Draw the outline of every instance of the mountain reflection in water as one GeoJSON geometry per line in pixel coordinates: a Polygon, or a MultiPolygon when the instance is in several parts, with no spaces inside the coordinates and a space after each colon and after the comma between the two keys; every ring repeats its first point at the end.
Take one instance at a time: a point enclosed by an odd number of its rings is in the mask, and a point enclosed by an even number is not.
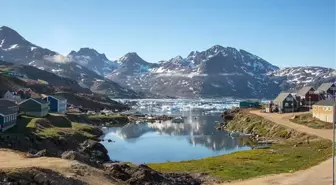
{"type": "Polygon", "coordinates": [[[229,137],[229,134],[223,131],[218,131],[215,129],[216,121],[220,121],[220,115],[201,115],[198,113],[188,114],[183,123],[173,123],[170,121],[160,123],[134,124],[129,124],[123,127],[115,128],[110,128],[105,136],[105,139],[111,139],[115,141],[114,143],[110,143],[102,142],[109,151],[110,158],[114,160],[127,161],[139,164],[139,163],[158,162],[175,161],[195,159],[229,153],[241,150],[246,150],[251,149],[245,145],[238,139],[229,137]],[[194,119],[196,115],[198,119],[194,119]]]}

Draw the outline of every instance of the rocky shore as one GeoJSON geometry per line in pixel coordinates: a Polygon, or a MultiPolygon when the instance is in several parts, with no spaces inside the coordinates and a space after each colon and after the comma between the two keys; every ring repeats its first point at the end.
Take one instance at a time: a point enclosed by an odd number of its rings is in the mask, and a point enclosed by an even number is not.
{"type": "Polygon", "coordinates": [[[183,173],[161,173],[152,169],[145,165],[141,165],[134,167],[132,167],[126,164],[115,164],[107,166],[105,171],[106,175],[110,178],[117,179],[127,184],[134,185],[199,185],[203,182],[199,179],[194,177],[189,174],[183,173]]]}
{"type": "Polygon", "coordinates": [[[0,171],[0,185],[86,185],[87,183],[78,180],[70,177],[65,177],[62,175],[58,173],[48,169],[33,168],[31,169],[21,169],[14,171],[0,171]]]}

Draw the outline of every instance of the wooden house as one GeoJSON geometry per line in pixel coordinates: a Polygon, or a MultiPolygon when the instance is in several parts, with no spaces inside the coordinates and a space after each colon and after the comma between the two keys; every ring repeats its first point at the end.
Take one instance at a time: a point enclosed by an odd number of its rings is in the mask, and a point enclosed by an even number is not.
{"type": "Polygon", "coordinates": [[[336,92],[336,85],[333,83],[324,83],[322,84],[318,87],[317,92],[323,95],[323,99],[334,99],[336,92]]]}
{"type": "Polygon", "coordinates": [[[30,98],[26,100],[25,100],[19,104],[20,111],[24,114],[31,116],[38,117],[42,117],[46,116],[49,112],[49,102],[46,101],[40,98],[30,98]]]}
{"type": "Polygon", "coordinates": [[[298,111],[299,107],[299,104],[295,97],[290,93],[281,92],[273,101],[273,105],[277,107],[278,111],[281,113],[291,112],[295,112],[298,111]]]}
{"type": "Polygon", "coordinates": [[[320,100],[320,95],[317,93],[315,93],[315,89],[311,86],[307,86],[302,88],[295,94],[300,97],[300,102],[303,107],[307,107],[311,108],[311,106],[320,100]]]}
{"type": "Polygon", "coordinates": [[[44,99],[45,100],[49,102],[50,112],[61,113],[61,114],[65,114],[67,109],[67,99],[64,98],[64,97],[53,95],[54,96],[49,96],[44,99]]]}
{"type": "Polygon", "coordinates": [[[13,101],[17,103],[18,103],[22,100],[21,99],[20,95],[18,95],[14,92],[7,91],[4,95],[3,98],[4,99],[13,101]]]}
{"type": "Polygon", "coordinates": [[[16,125],[18,110],[19,112],[19,107],[15,102],[8,100],[0,100],[0,132],[2,132],[16,125]]]}
{"type": "Polygon", "coordinates": [[[322,100],[313,105],[312,111],[313,117],[314,117],[326,122],[335,123],[336,121],[336,105],[334,100],[322,100]]]}

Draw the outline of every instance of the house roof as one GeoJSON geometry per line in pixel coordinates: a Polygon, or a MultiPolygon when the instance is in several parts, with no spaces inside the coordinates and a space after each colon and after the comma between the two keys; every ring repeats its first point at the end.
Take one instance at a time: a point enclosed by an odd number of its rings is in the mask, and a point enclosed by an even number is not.
{"type": "Polygon", "coordinates": [[[51,95],[49,96],[62,101],[63,100],[67,100],[63,97],[58,95],[51,95]]]}
{"type": "Polygon", "coordinates": [[[274,100],[274,102],[282,102],[291,94],[289,93],[283,92],[279,94],[274,100]]]}
{"type": "Polygon", "coordinates": [[[325,83],[321,84],[318,88],[317,91],[326,91],[334,84],[332,83],[325,83]]]}
{"type": "Polygon", "coordinates": [[[297,92],[297,95],[301,96],[305,96],[310,90],[311,89],[313,89],[315,92],[315,89],[311,86],[307,86],[302,88],[297,92]]]}
{"type": "Polygon", "coordinates": [[[0,115],[7,115],[14,114],[16,111],[12,109],[9,109],[9,107],[19,106],[14,102],[9,100],[0,100],[0,115]]]}
{"type": "Polygon", "coordinates": [[[47,101],[42,99],[43,98],[31,98],[27,99],[19,103],[21,104],[27,101],[32,100],[40,104],[48,104],[48,102],[47,101]]]}
{"type": "Polygon", "coordinates": [[[30,98],[37,102],[41,104],[47,104],[48,102],[47,101],[42,99],[43,98],[30,98]]]}
{"type": "Polygon", "coordinates": [[[4,106],[5,107],[11,107],[18,106],[14,101],[2,99],[0,101],[0,107],[4,106]]]}
{"type": "Polygon", "coordinates": [[[21,88],[17,90],[20,91],[21,90],[27,92],[25,91],[30,91],[32,89],[28,88],[21,88]]]}
{"type": "Polygon", "coordinates": [[[315,104],[315,105],[328,106],[334,106],[336,102],[333,100],[322,100],[316,103],[315,104]]]}
{"type": "Polygon", "coordinates": [[[16,113],[16,111],[12,109],[7,108],[9,107],[0,106],[0,115],[8,115],[16,113]]]}

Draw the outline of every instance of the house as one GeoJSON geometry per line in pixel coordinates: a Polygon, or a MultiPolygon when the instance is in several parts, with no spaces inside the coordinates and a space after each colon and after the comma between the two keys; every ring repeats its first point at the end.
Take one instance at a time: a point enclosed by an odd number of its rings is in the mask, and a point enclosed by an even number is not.
{"type": "Polygon", "coordinates": [[[299,104],[295,97],[290,93],[281,92],[273,101],[273,106],[276,106],[278,110],[280,113],[293,112],[298,111],[299,107],[299,104]]]}
{"type": "Polygon", "coordinates": [[[300,97],[300,102],[303,107],[307,107],[311,108],[311,106],[320,100],[320,95],[317,93],[315,93],[315,89],[311,86],[307,86],[302,88],[295,94],[300,97]]]}
{"type": "Polygon", "coordinates": [[[4,95],[3,98],[4,99],[13,101],[17,103],[19,103],[21,101],[21,97],[14,92],[7,91],[4,95]]]}
{"type": "Polygon", "coordinates": [[[49,101],[50,112],[65,114],[67,109],[67,99],[64,98],[64,97],[53,95],[54,96],[49,96],[43,99],[46,100],[48,103],[49,101]]]}
{"type": "Polygon", "coordinates": [[[326,122],[335,123],[336,121],[336,105],[334,100],[322,100],[313,105],[312,113],[314,117],[326,122]]]}
{"type": "Polygon", "coordinates": [[[32,91],[30,88],[21,88],[23,89],[20,89],[16,92],[18,93],[16,94],[21,96],[21,99],[27,99],[31,97],[32,91]]]}
{"type": "Polygon", "coordinates": [[[49,102],[46,101],[40,98],[30,98],[28,99],[23,101],[19,104],[19,108],[22,113],[31,116],[38,117],[42,117],[46,116],[49,112],[49,102]]]}
{"type": "Polygon", "coordinates": [[[0,132],[2,132],[16,125],[17,115],[19,110],[19,106],[14,102],[9,100],[0,100],[0,132]]]}
{"type": "Polygon", "coordinates": [[[239,103],[239,107],[242,108],[255,108],[260,107],[260,103],[257,101],[247,100],[245,101],[240,101],[239,103]]]}
{"type": "Polygon", "coordinates": [[[335,95],[336,91],[336,85],[333,83],[324,83],[322,84],[318,87],[317,92],[321,94],[324,94],[323,98],[326,99],[333,99],[335,95]]]}

